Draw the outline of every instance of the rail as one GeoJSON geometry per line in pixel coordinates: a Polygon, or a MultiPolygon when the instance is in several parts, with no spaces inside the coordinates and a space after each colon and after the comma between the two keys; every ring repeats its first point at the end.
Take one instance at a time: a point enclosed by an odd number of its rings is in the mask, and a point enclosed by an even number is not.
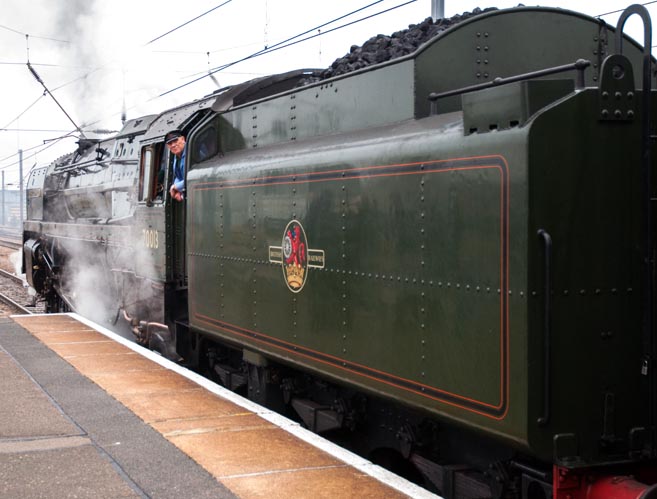
{"type": "Polygon", "coordinates": [[[20,311],[20,313],[25,314],[33,314],[34,312],[24,307],[16,302],[8,296],[2,293],[0,293],[0,302],[2,302],[20,311]]]}
{"type": "Polygon", "coordinates": [[[22,236],[21,231],[18,227],[4,226],[0,226],[0,246],[6,247],[12,249],[20,249],[22,246],[22,236]]]}
{"type": "Polygon", "coordinates": [[[2,236],[0,236],[0,246],[8,248],[17,250],[21,248],[22,247],[22,243],[20,239],[10,238],[2,236]]]}
{"type": "MultiPolygon", "coordinates": [[[[17,309],[20,313],[27,314],[33,314],[34,312],[23,306],[19,304],[13,299],[5,293],[0,292],[0,301],[13,308],[17,309]]],[[[23,284],[23,280],[19,277],[3,269],[0,269],[0,276],[8,279],[17,283],[23,284]]]]}

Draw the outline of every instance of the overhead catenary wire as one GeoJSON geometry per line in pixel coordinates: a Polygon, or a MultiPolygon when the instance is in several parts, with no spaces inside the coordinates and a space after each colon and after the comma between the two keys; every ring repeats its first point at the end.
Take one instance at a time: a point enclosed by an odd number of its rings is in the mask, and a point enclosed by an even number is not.
{"type": "MultiPolygon", "coordinates": [[[[41,66],[60,67],[67,67],[62,65],[39,63],[41,64],[31,64],[28,58],[27,67],[37,80],[44,88],[44,94],[42,95],[15,118],[2,128],[1,127],[0,131],[28,131],[24,129],[8,129],[8,126],[12,124],[39,101],[46,93],[50,95],[79,133],[84,137],[84,132],[74,121],[48,89],[34,69],[33,66],[37,65],[41,66]]],[[[146,44],[152,43],[177,30],[206,15],[232,1],[228,0],[213,8],[154,39],[146,44]]],[[[0,27],[25,37],[41,38],[64,43],[70,43],[69,41],[31,35],[0,24],[0,27]]],[[[94,68],[89,72],[82,76],[57,87],[53,91],[74,82],[87,77],[94,72],[102,68],[94,68]]],[[[21,65],[26,63],[0,62],[0,64],[15,65],[21,65]]],[[[0,167],[1,170],[14,165],[18,162],[0,167]]],[[[0,160],[3,161],[17,155],[13,154],[5,158],[0,160]]],[[[42,143],[29,149],[35,149],[42,146],[42,143]]],[[[74,132],[69,132],[64,138],[69,136],[74,132]]],[[[52,147],[53,143],[44,148],[52,147]]]]}
{"type": "MultiPolygon", "coordinates": [[[[41,95],[24,110],[18,115],[13,119],[2,127],[0,131],[23,131],[23,129],[8,129],[8,127],[19,119],[30,109],[42,99],[46,94],[45,90],[41,95]]],[[[55,88],[50,92],[54,92],[62,88],[79,80],[87,77],[94,72],[99,70],[101,68],[98,68],[75,79],[69,81],[55,88]]],[[[59,131],[68,131],[66,130],[56,130],[59,131]]]]}
{"type": "MultiPolygon", "coordinates": [[[[265,48],[255,52],[244,59],[239,60],[238,63],[249,58],[253,58],[261,53],[265,53],[268,51],[273,51],[273,49],[290,41],[320,29],[352,15],[355,14],[384,1],[385,0],[375,0],[375,1],[350,12],[342,15],[329,21],[309,29],[305,31],[269,46],[265,46],[265,48]]],[[[201,74],[205,72],[198,72],[189,76],[192,77],[201,74]]],[[[216,70],[217,67],[210,69],[210,71],[216,70]]]]}
{"type": "MultiPolygon", "coordinates": [[[[275,50],[279,50],[288,46],[294,45],[313,38],[320,35],[316,35],[285,45],[283,45],[287,42],[311,32],[317,29],[338,21],[339,20],[354,14],[372,6],[373,5],[380,3],[385,0],[377,0],[370,3],[351,12],[338,17],[332,20],[317,27],[312,28],[292,37],[286,39],[266,49],[266,52],[258,51],[250,57],[254,57],[257,55],[255,54],[272,52],[275,50]]],[[[402,4],[361,19],[330,30],[328,30],[320,34],[326,34],[336,30],[364,20],[368,19],[411,3],[413,3],[418,0],[411,0],[402,4]]],[[[229,0],[225,2],[210,10],[181,25],[174,29],[178,29],[203,16],[233,0],[229,0]]],[[[71,131],[70,133],[62,137],[55,139],[55,143],[64,138],[70,137],[75,131],[71,131]]],[[[215,71],[220,71],[241,61],[236,61],[236,62],[220,68],[215,71]]],[[[43,146],[39,144],[28,149],[24,149],[24,151],[32,150],[43,146]]],[[[172,90],[165,93],[154,97],[149,100],[153,100],[166,94],[174,91],[172,90]]],[[[76,127],[79,133],[83,134],[82,130],[71,120],[71,121],[76,127]]],[[[0,167],[0,170],[16,164],[18,162],[0,167]]],[[[15,156],[15,154],[4,159],[0,160],[0,162],[15,156]]],[[[86,125],[89,126],[95,123],[102,121],[103,117],[101,119],[93,123],[86,125]]],[[[158,39],[168,34],[173,31],[170,31],[161,36],[157,38],[158,39]]],[[[54,144],[50,144],[42,150],[44,150],[53,145],[54,144]]],[[[207,72],[204,77],[211,76],[207,72]]],[[[156,39],[152,39],[150,43],[156,40],[156,39]]],[[[112,116],[120,114],[119,113],[115,113],[112,116]]],[[[52,98],[57,102],[56,99],[52,98]]],[[[18,32],[19,34],[23,33],[18,32]]],[[[84,78],[85,76],[80,78],[84,78]]]]}
{"type": "MultiPolygon", "coordinates": [[[[25,152],[39,148],[43,148],[39,152],[49,148],[56,144],[61,140],[70,137],[77,131],[81,137],[85,136],[84,132],[75,122],[55,97],[52,92],[84,78],[103,68],[95,68],[81,76],[56,87],[51,92],[47,87],[34,68],[34,66],[54,67],[75,67],[55,64],[39,63],[31,63],[29,59],[29,37],[48,40],[63,43],[70,43],[70,41],[34,35],[30,35],[4,25],[0,25],[1,28],[25,37],[27,46],[27,63],[12,62],[4,61],[0,62],[1,65],[20,65],[27,64],[29,70],[34,77],[44,87],[44,92],[22,112],[8,123],[4,127],[0,128],[0,132],[5,131],[32,132],[36,131],[43,132],[66,132],[66,135],[53,139],[49,140],[47,145],[39,144],[20,151],[25,152]],[[73,131],[65,130],[26,129],[20,128],[7,128],[21,117],[39,101],[43,98],[47,93],[75,127],[73,131]]],[[[18,161],[7,165],[1,166],[0,170],[4,170],[19,163],[18,161]]],[[[4,158],[0,159],[1,162],[16,156],[21,153],[15,153],[4,158]]]]}
{"type": "MultiPolygon", "coordinates": [[[[259,51],[252,55],[248,58],[256,57],[261,54],[261,55],[265,55],[267,53],[272,52],[279,49],[277,48],[279,44],[285,44],[285,41],[283,41],[271,46],[267,48],[267,51],[263,52],[259,51]]],[[[222,71],[226,69],[226,68],[247,59],[245,58],[234,62],[227,65],[221,66],[214,68],[214,71],[222,71]]],[[[315,35],[302,39],[304,40],[299,40],[294,43],[299,43],[307,41],[321,35],[315,35]]],[[[623,11],[621,10],[608,12],[594,17],[600,17],[613,14],[614,13],[623,11]]],[[[0,25],[0,27],[16,32],[17,34],[24,35],[22,32],[0,25]]],[[[649,1],[642,4],[643,5],[649,5],[657,2],[657,0],[649,1]]],[[[177,89],[172,89],[172,90],[163,94],[157,96],[153,98],[156,98],[168,94],[177,89]]],[[[291,38],[287,40],[293,40],[298,37],[303,36],[304,35],[300,34],[295,37],[291,37],[291,38]]],[[[43,146],[40,144],[29,149],[39,148],[43,146]]],[[[291,43],[289,45],[281,46],[281,49],[295,44],[291,43]]],[[[205,70],[203,73],[203,77],[209,76],[205,70]]],[[[321,33],[324,34],[328,33],[334,30],[331,30],[321,33]]],[[[197,18],[195,18],[185,23],[185,25],[192,21],[197,18]]],[[[318,28],[313,28],[307,31],[308,32],[318,28]]],[[[199,53],[206,53],[206,51],[199,51],[199,53]]],[[[189,82],[182,86],[184,86],[194,82],[189,82]]],[[[119,114],[117,113],[113,113],[112,116],[119,114]]],[[[176,28],[177,30],[184,25],[181,25],[180,27],[176,28]]],[[[151,42],[155,41],[157,39],[153,39],[151,42]]],[[[63,40],[55,40],[58,41],[65,41],[63,40]]],[[[339,27],[334,29],[340,29],[339,27]]],[[[373,3],[378,3],[377,1],[373,3]]],[[[349,24],[344,25],[348,26],[349,24]]],[[[211,11],[207,11],[208,13],[211,11]]],[[[215,7],[218,8],[219,6],[215,7]]],[[[163,34],[166,35],[167,33],[163,34]]],[[[4,127],[7,128],[7,126],[4,127]]],[[[410,3],[412,2],[407,2],[410,3]]],[[[38,38],[40,37],[35,37],[38,38]]],[[[66,42],[69,43],[71,42],[66,42]]],[[[224,49],[219,49],[222,50],[224,49]]],[[[135,106],[130,106],[133,107],[135,106]]]]}
{"type": "Polygon", "coordinates": [[[143,45],[148,45],[166,36],[200,18],[227,4],[233,0],[227,0],[219,5],[209,10],[178,26],[155,38],[143,45]]]}
{"type": "MultiPolygon", "coordinates": [[[[37,154],[42,152],[57,144],[62,140],[69,138],[74,138],[74,134],[77,130],[73,130],[68,133],[64,135],[51,140],[48,144],[40,144],[27,148],[21,150],[23,154],[27,152],[32,151],[36,149],[42,148],[34,153],[37,154]]],[[[0,167],[0,171],[18,165],[20,162],[20,160],[0,167]]],[[[0,161],[4,161],[11,158],[19,155],[19,153],[15,153],[11,155],[0,160],[0,161]]]]}
{"type": "Polygon", "coordinates": [[[2,127],[2,130],[6,130],[8,126],[9,126],[15,122],[21,117],[38,102],[44,97],[45,93],[41,95],[24,110],[12,120],[2,127]]]}
{"type": "MultiPolygon", "coordinates": [[[[80,67],[55,64],[43,63],[32,63],[33,66],[37,67],[41,66],[42,67],[52,67],[67,68],[71,68],[75,69],[80,68],[80,67]]],[[[4,61],[0,61],[0,65],[12,65],[21,66],[25,64],[25,62],[4,61]]]]}
{"type": "Polygon", "coordinates": [[[28,68],[35,78],[44,88],[46,93],[51,96],[51,97],[61,110],[75,127],[84,138],[84,134],[81,129],[70,116],[68,113],[59,102],[53,95],[42,80],[34,68],[33,68],[28,59],[27,66],[28,68]]]}
{"type": "MultiPolygon", "coordinates": [[[[151,53],[177,54],[205,54],[209,51],[205,50],[152,50],[151,53]]],[[[209,50],[210,53],[222,52],[234,50],[257,45],[260,46],[261,44],[259,41],[235,46],[223,47],[219,49],[209,50]]]]}
{"type": "MultiPolygon", "coordinates": [[[[385,0],[377,0],[377,1],[369,3],[367,5],[349,13],[341,16],[328,22],[321,25],[321,27],[322,27],[335,22],[348,16],[354,14],[352,13],[358,12],[364,9],[381,2],[385,0]]],[[[288,41],[292,40],[312,31],[318,28],[316,27],[309,29],[295,36],[282,41],[283,42],[279,42],[273,46],[268,48],[269,51],[272,51],[278,47],[283,48],[284,48],[284,46],[280,44],[284,44],[288,41]]],[[[213,9],[210,10],[200,16],[198,16],[177,28],[175,29],[178,29],[183,26],[188,24],[192,21],[212,11],[213,10],[214,10],[229,2],[223,2],[225,3],[219,5],[213,9]]],[[[62,137],[55,139],[58,143],[58,141],[71,136],[75,131],[71,131],[70,133],[62,137]]],[[[24,149],[24,151],[27,151],[39,148],[43,146],[41,143],[37,145],[27,149],[24,149]]],[[[10,158],[16,156],[16,154],[13,154],[4,159],[0,159],[0,162],[5,161],[5,160],[10,158]]],[[[373,15],[363,19],[362,20],[373,17],[382,13],[386,12],[387,10],[380,13],[376,14],[373,15]]],[[[10,165],[5,165],[4,167],[0,167],[0,169],[3,169],[9,166],[12,166],[18,163],[14,163],[10,165]]],[[[401,5],[404,5],[415,2],[417,0],[412,0],[401,5]]],[[[100,122],[101,121],[107,118],[101,118],[101,119],[95,122],[94,123],[100,122]]],[[[81,79],[89,75],[87,74],[77,79],[81,79]]],[[[83,132],[79,128],[75,128],[81,133],[83,132]]],[[[42,150],[52,146],[48,144],[48,146],[42,149],[42,150]]],[[[299,43],[303,41],[305,40],[300,40],[295,43],[299,43]]],[[[225,67],[221,67],[220,70],[222,70],[226,69],[225,67]]],[[[113,113],[112,116],[120,114],[118,113],[113,113]]],[[[391,8],[393,9],[387,9],[390,10],[400,7],[398,6],[396,7],[391,8]]],[[[159,96],[155,96],[152,100],[156,98],[161,97],[159,96]]],[[[96,68],[92,71],[96,71],[100,68],[96,68]]],[[[344,25],[347,26],[354,23],[351,23],[344,25]]],[[[23,34],[21,32],[15,31],[19,34],[23,34]]],[[[306,38],[308,39],[315,38],[313,37],[315,36],[311,37],[306,38]]],[[[327,33],[333,30],[329,30],[324,33],[327,33]]],[[[88,126],[93,125],[93,123],[86,125],[88,126]]],[[[210,75],[206,73],[205,76],[210,76],[210,75]]],[[[287,45],[291,45],[295,44],[291,43],[287,45]]],[[[359,21],[361,20],[357,21],[355,22],[361,22],[359,21]]],[[[4,127],[7,128],[8,125],[4,127]]],[[[165,33],[165,35],[167,34],[169,33],[165,33]]],[[[57,88],[61,88],[61,85],[60,87],[57,88]]],[[[77,80],[72,80],[75,81],[77,80]]]]}
{"type": "MultiPolygon", "coordinates": [[[[38,144],[29,148],[22,149],[23,152],[27,152],[43,146],[43,150],[47,149],[62,140],[68,138],[76,138],[74,134],[79,131],[77,129],[69,130],[63,129],[65,130],[48,130],[54,132],[65,132],[65,134],[51,139],[44,140],[42,144],[38,144]]],[[[109,134],[118,133],[118,130],[94,129],[88,128],[105,119],[101,119],[89,124],[85,129],[90,132],[97,134],[109,134]]],[[[0,162],[2,162],[12,158],[18,155],[18,153],[13,153],[3,158],[0,158],[0,162]]],[[[16,162],[0,167],[0,171],[4,168],[18,164],[17,160],[16,162]]],[[[38,130],[22,129],[20,131],[36,131],[38,130]]],[[[118,112],[113,114],[119,114],[118,112]]]]}
{"type": "MultiPolygon", "coordinates": [[[[66,40],[57,39],[53,38],[34,35],[28,35],[34,38],[42,39],[62,43],[70,43],[70,41],[66,40]]],[[[13,32],[22,36],[27,36],[28,34],[4,25],[0,25],[0,28],[13,32]]]]}
{"type": "Polygon", "coordinates": [[[32,132],[51,132],[62,133],[67,132],[70,130],[54,129],[44,129],[22,128],[11,128],[3,127],[5,128],[0,128],[0,131],[9,131],[32,132]]]}
{"type": "MultiPolygon", "coordinates": [[[[624,8],[612,11],[597,15],[594,17],[598,17],[598,18],[613,14],[621,13],[626,9],[624,8]]],[[[651,1],[645,2],[639,5],[646,6],[652,4],[657,3],[657,0],[653,0],[651,1]]]]}
{"type": "MultiPolygon", "coordinates": [[[[306,41],[356,23],[387,12],[414,2],[417,0],[411,0],[405,3],[398,5],[363,18],[326,31],[322,34],[321,32],[293,43],[286,44],[287,42],[324,27],[348,16],[363,10],[381,2],[385,0],[379,0],[374,2],[349,13],[334,19],[328,22],[305,31],[273,45],[237,60],[227,64],[213,68],[208,73],[204,72],[200,72],[190,76],[202,74],[205,75],[161,94],[158,97],[165,95],[211,75],[226,68],[249,59],[257,57],[277,50],[280,45],[287,44],[279,48],[285,48],[301,42],[306,41]]],[[[604,14],[600,14],[594,17],[600,17],[621,12],[625,9],[621,9],[610,12],[604,14]]],[[[648,5],[657,3],[657,0],[651,0],[640,5],[648,5]]]]}
{"type": "MultiPolygon", "coordinates": [[[[160,94],[152,99],[164,96],[207,77],[211,77],[216,73],[241,62],[284,48],[306,41],[374,17],[415,2],[417,0],[409,0],[409,1],[352,22],[331,29],[324,32],[319,32],[313,35],[291,43],[286,43],[337,21],[379,3],[384,0],[378,0],[356,10],[315,27],[261,50],[232,62],[214,68],[206,72],[195,73],[193,76],[201,74],[203,75],[172,89],[160,94]]],[[[618,10],[595,16],[600,17],[615,13],[621,12],[625,9],[618,10]]],[[[657,3],[657,0],[651,0],[640,5],[647,5],[657,3]]]]}
{"type": "MultiPolygon", "coordinates": [[[[403,3],[376,13],[325,31],[282,45],[280,44],[286,42],[280,42],[269,48],[257,52],[237,60],[215,68],[206,74],[176,87],[158,95],[151,100],[171,93],[203,79],[215,73],[244,61],[282,49],[332,32],[377,16],[408,5],[418,0],[410,0],[403,3]]],[[[303,35],[297,35],[289,39],[291,40],[303,35]]],[[[307,32],[313,31],[318,28],[313,28],[307,32]]],[[[336,21],[332,21],[326,24],[329,24],[336,21]]],[[[378,1],[374,3],[380,3],[378,1]]]]}

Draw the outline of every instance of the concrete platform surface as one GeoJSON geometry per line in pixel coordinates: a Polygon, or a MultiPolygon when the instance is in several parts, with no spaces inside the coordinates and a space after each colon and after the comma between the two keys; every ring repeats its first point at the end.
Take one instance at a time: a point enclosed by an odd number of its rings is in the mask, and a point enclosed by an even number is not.
{"type": "Polygon", "coordinates": [[[72,314],[0,318],[0,498],[112,498],[116,497],[179,498],[305,499],[432,498],[438,497],[324,440],[288,420],[242,398],[161,357],[72,314]]]}
{"type": "Polygon", "coordinates": [[[234,494],[163,436],[47,347],[41,341],[10,319],[0,319],[0,497],[4,499],[87,498],[237,498],[234,494]]]}

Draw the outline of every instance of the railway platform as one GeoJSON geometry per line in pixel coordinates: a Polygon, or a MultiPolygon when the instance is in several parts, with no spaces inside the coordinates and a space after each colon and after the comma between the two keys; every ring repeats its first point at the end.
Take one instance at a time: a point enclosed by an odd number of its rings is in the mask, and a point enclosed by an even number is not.
{"type": "Polygon", "coordinates": [[[298,498],[433,498],[438,497],[328,442],[279,415],[264,409],[169,361],[74,314],[0,317],[0,498],[18,498],[298,498]]]}

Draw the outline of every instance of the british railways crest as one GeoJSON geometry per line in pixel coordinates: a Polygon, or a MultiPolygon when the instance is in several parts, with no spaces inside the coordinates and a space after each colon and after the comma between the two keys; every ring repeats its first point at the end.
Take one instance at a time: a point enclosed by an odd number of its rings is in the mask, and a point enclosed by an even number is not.
{"type": "Polygon", "coordinates": [[[324,268],[325,259],[324,250],[309,249],[305,232],[300,222],[296,220],[292,220],[287,225],[284,231],[281,246],[269,246],[269,262],[274,263],[281,264],[285,281],[287,286],[290,291],[297,293],[302,290],[307,280],[309,268],[324,268]]]}

